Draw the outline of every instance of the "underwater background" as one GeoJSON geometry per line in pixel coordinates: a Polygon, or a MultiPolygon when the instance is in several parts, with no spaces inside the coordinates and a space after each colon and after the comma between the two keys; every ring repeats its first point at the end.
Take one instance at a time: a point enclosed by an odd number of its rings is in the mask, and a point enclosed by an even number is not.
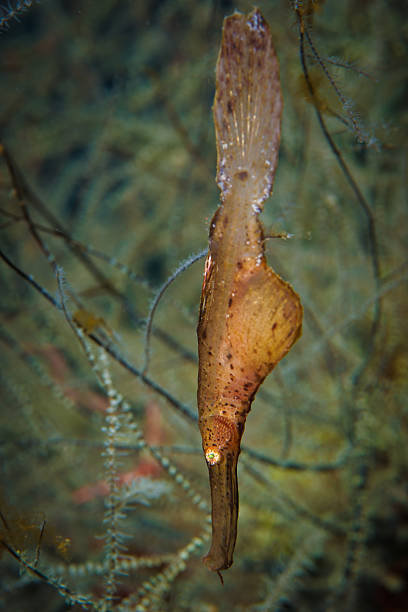
{"type": "Polygon", "coordinates": [[[212,110],[216,63],[224,16],[253,10],[252,2],[87,0],[1,1],[0,8],[0,307],[0,608],[13,612],[77,610],[193,611],[408,611],[408,418],[407,179],[408,21],[405,1],[294,2],[262,1],[257,3],[270,25],[280,65],[284,104],[280,158],[273,194],[261,216],[267,234],[288,233],[292,238],[267,240],[267,262],[299,292],[305,310],[303,336],[263,384],[248,416],[239,466],[240,512],[234,565],[223,574],[224,584],[201,563],[210,539],[208,476],[196,420],[197,350],[196,329],[204,262],[198,260],[174,280],[161,298],[153,322],[149,369],[144,373],[146,320],[155,294],[183,261],[207,247],[209,221],[219,202],[212,110]]]}

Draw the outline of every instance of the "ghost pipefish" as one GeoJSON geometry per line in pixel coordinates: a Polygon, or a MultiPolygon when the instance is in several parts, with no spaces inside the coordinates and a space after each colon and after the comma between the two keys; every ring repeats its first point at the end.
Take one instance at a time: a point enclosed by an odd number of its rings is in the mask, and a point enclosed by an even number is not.
{"type": "Polygon", "coordinates": [[[286,354],[300,335],[303,309],[295,291],[268,266],[265,258],[263,229],[258,218],[271,191],[278,158],[282,104],[278,64],[268,24],[256,8],[248,15],[236,13],[224,20],[222,42],[216,68],[216,90],[213,110],[217,145],[217,181],[221,194],[221,202],[210,224],[209,245],[205,268],[197,333],[199,357],[198,392],[199,425],[203,449],[209,472],[212,506],[212,543],[204,562],[208,569],[218,572],[231,567],[237,533],[238,501],[237,464],[246,418],[258,388],[267,375],[286,354]]]}

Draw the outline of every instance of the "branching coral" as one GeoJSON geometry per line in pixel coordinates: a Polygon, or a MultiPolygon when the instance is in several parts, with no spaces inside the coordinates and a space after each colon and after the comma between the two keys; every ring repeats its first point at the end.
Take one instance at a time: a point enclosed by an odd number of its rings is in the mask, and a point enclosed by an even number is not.
{"type": "Polygon", "coordinates": [[[201,566],[210,535],[208,486],[196,416],[196,329],[202,264],[194,263],[173,281],[160,300],[151,329],[150,367],[145,368],[145,323],[155,294],[180,263],[206,246],[208,221],[217,204],[214,137],[211,114],[215,66],[223,18],[237,8],[247,14],[253,7],[242,1],[235,7],[207,2],[42,2],[13,17],[12,12],[30,3],[13,3],[1,13],[9,26],[0,33],[1,98],[0,133],[1,286],[0,537],[2,544],[0,580],[2,604],[9,610],[59,610],[64,599],[79,609],[120,610],[276,610],[385,610],[406,608],[407,443],[406,256],[402,248],[406,229],[406,119],[403,115],[407,36],[400,5],[376,1],[361,9],[351,2],[260,2],[260,8],[269,22],[280,64],[284,104],[281,151],[273,198],[262,215],[268,236],[294,234],[290,240],[268,239],[267,258],[282,277],[290,278],[304,304],[304,337],[256,396],[256,409],[250,414],[240,466],[240,527],[234,563],[222,585],[201,566]]]}

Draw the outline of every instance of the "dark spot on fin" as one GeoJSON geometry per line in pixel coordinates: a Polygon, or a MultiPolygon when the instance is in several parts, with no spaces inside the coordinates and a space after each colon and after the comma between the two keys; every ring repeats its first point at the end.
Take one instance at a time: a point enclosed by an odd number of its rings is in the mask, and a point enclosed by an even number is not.
{"type": "Polygon", "coordinates": [[[242,181],[243,181],[247,180],[248,176],[248,172],[244,170],[237,173],[236,176],[242,181]]]}

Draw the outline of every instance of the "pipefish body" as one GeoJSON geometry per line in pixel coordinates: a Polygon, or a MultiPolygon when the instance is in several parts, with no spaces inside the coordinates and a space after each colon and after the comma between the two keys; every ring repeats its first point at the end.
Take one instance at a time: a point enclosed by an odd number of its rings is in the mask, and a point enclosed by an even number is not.
{"type": "Polygon", "coordinates": [[[221,202],[210,224],[209,247],[205,268],[197,333],[199,357],[198,392],[199,425],[204,453],[208,465],[212,505],[212,544],[203,562],[209,569],[217,572],[231,567],[237,534],[238,504],[237,463],[246,419],[257,390],[267,375],[286,354],[301,334],[303,308],[295,291],[268,266],[265,258],[263,230],[259,218],[265,201],[271,193],[278,159],[282,105],[278,63],[269,27],[258,9],[247,15],[236,13],[224,20],[222,42],[216,69],[216,90],[213,110],[217,144],[217,181],[221,194],[221,202]]]}

